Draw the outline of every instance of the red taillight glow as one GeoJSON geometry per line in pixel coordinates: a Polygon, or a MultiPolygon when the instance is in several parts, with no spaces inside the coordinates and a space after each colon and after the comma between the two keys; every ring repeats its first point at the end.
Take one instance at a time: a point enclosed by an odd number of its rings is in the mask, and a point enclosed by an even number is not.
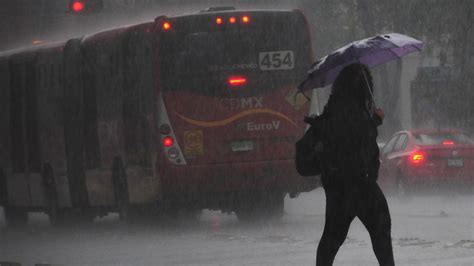
{"type": "Polygon", "coordinates": [[[445,140],[441,143],[444,145],[454,145],[454,141],[450,140],[445,140]]]}
{"type": "Polygon", "coordinates": [[[72,4],[72,10],[75,12],[80,12],[84,10],[84,6],[85,7],[83,2],[79,1],[74,1],[72,4]]]}
{"type": "Polygon", "coordinates": [[[164,22],[162,25],[162,29],[165,30],[170,30],[171,28],[171,24],[168,22],[164,22]]]}
{"type": "Polygon", "coordinates": [[[247,79],[245,77],[241,76],[233,76],[228,78],[228,84],[232,86],[237,86],[244,85],[247,81],[247,79]]]}
{"type": "Polygon", "coordinates": [[[410,158],[410,161],[414,164],[420,164],[425,161],[425,154],[422,152],[417,152],[413,154],[412,154],[410,158]]]}
{"type": "Polygon", "coordinates": [[[242,22],[245,23],[249,23],[250,22],[250,18],[247,16],[243,16],[241,19],[242,22]]]}
{"type": "Polygon", "coordinates": [[[164,139],[163,137],[162,143],[163,141],[163,146],[168,147],[169,147],[173,146],[174,142],[173,138],[171,137],[165,137],[164,139]]]}
{"type": "Polygon", "coordinates": [[[32,43],[34,45],[38,45],[43,43],[46,41],[40,40],[33,40],[32,43]]]}
{"type": "Polygon", "coordinates": [[[216,19],[216,24],[220,25],[223,24],[223,19],[219,17],[217,18],[216,19]]]}
{"type": "Polygon", "coordinates": [[[236,22],[236,18],[234,17],[230,17],[229,20],[230,23],[233,24],[236,22]]]}

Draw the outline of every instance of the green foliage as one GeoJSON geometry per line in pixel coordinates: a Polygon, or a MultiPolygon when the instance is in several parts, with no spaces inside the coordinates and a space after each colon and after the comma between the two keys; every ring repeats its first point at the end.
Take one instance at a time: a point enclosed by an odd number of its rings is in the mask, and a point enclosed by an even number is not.
{"type": "MultiPolygon", "coordinates": [[[[301,2],[312,25],[313,43],[317,59],[349,42],[378,34],[390,32],[396,32],[412,36],[425,42],[424,55],[441,59],[448,58],[448,64],[453,66],[455,70],[451,78],[452,82],[447,89],[457,91],[452,96],[453,110],[448,116],[465,124],[467,128],[474,129],[474,119],[470,119],[474,113],[474,107],[471,103],[474,99],[474,45],[474,31],[472,25],[474,25],[474,1],[470,0],[302,0],[301,2]]],[[[382,97],[379,104],[385,107],[388,114],[387,122],[397,128],[397,117],[390,117],[390,113],[396,112],[396,104],[399,97],[396,79],[401,70],[401,64],[389,73],[383,68],[380,74],[386,77],[381,79],[383,84],[376,84],[380,88],[382,97]]]]}

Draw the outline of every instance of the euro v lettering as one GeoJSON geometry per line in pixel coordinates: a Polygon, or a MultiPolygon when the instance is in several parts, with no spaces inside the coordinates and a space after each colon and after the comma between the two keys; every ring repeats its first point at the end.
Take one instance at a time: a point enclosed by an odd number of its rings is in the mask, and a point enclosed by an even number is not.
{"type": "Polygon", "coordinates": [[[260,123],[250,122],[246,123],[246,127],[247,131],[265,131],[278,130],[280,125],[280,121],[276,120],[274,120],[270,123],[260,123]]]}

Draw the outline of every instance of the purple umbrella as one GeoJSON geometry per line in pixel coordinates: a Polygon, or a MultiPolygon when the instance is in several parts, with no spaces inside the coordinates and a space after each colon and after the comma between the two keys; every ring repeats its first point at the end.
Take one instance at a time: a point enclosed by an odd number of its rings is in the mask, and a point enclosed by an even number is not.
{"type": "Polygon", "coordinates": [[[369,38],[353,42],[341,48],[322,58],[313,64],[308,72],[308,77],[298,86],[299,90],[304,91],[325,86],[333,83],[340,71],[346,66],[352,63],[361,63],[366,65],[370,68],[394,59],[399,58],[409,53],[422,50],[423,42],[405,35],[393,33],[376,36],[369,38]]]}

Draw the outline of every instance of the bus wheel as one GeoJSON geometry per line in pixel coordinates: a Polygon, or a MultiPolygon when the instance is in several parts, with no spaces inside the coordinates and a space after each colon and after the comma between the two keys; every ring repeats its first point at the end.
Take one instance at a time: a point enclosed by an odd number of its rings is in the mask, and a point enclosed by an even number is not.
{"type": "Polygon", "coordinates": [[[117,156],[113,159],[112,172],[112,177],[114,193],[116,205],[117,210],[119,215],[119,219],[123,221],[127,221],[129,217],[129,212],[130,208],[129,204],[128,185],[126,172],[121,157],[117,156]]]}
{"type": "Polygon", "coordinates": [[[16,227],[23,226],[27,224],[28,219],[28,215],[27,211],[23,210],[24,209],[14,207],[9,205],[8,201],[7,180],[2,168],[0,168],[0,203],[3,207],[4,216],[7,226],[16,227]]]}
{"type": "Polygon", "coordinates": [[[265,194],[256,193],[252,193],[252,195],[247,195],[243,197],[235,210],[236,215],[241,222],[248,222],[265,220],[274,219],[280,219],[284,214],[284,201],[285,193],[278,191],[279,192],[263,193],[265,194]]]}
{"type": "Polygon", "coordinates": [[[269,198],[269,203],[267,207],[268,217],[276,219],[279,219],[283,217],[284,213],[284,201],[286,193],[280,192],[274,192],[269,198]]]}
{"type": "Polygon", "coordinates": [[[15,227],[19,227],[24,226],[27,224],[28,220],[28,214],[26,211],[19,208],[8,206],[4,206],[4,215],[7,226],[15,227]]]}
{"type": "Polygon", "coordinates": [[[179,209],[181,210],[171,211],[167,213],[167,216],[171,218],[175,221],[184,222],[193,222],[191,223],[199,222],[200,219],[202,214],[202,210],[198,209],[179,209]]]}
{"type": "Polygon", "coordinates": [[[63,221],[64,216],[59,207],[57,188],[53,170],[49,163],[45,163],[43,166],[42,177],[44,191],[47,204],[46,207],[46,212],[49,217],[50,224],[54,226],[60,225],[63,221]]]}
{"type": "Polygon", "coordinates": [[[8,202],[8,193],[6,176],[4,173],[3,168],[0,168],[0,206],[6,206],[8,202]]]}

